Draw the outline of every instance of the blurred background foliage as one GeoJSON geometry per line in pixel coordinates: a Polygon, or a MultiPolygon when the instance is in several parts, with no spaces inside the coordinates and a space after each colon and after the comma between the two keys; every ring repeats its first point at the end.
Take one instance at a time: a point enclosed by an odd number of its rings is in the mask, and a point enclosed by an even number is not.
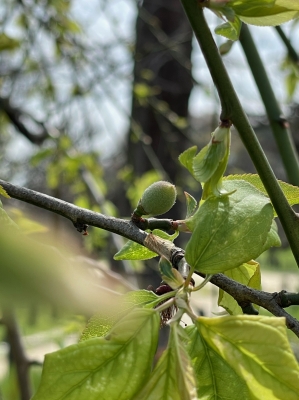
{"type": "MultiPolygon", "coordinates": [[[[176,183],[178,190],[178,202],[166,217],[183,219],[185,211],[184,189],[199,199],[200,187],[178,164],[178,155],[191,145],[204,146],[217,125],[220,111],[216,93],[197,45],[193,46],[193,36],[179,1],[91,0],[1,0],[0,6],[0,174],[2,179],[37,190],[107,215],[129,217],[144,189],[156,180],[165,179],[176,183]]],[[[29,238],[56,246],[58,242],[66,247],[68,255],[75,258],[74,264],[83,264],[99,286],[122,292],[138,287],[160,284],[156,260],[147,263],[115,262],[112,257],[123,245],[123,239],[98,229],[89,229],[89,236],[80,236],[70,224],[60,217],[13,200],[2,199],[8,214],[29,238]]],[[[15,362],[10,346],[9,329],[19,328],[26,350],[34,362],[29,370],[32,393],[40,377],[42,354],[75,340],[85,321],[83,317],[70,318],[68,312],[53,305],[52,299],[39,305],[35,299],[30,306],[19,306],[2,318],[0,353],[0,399],[13,400],[26,397],[17,393],[15,362]]],[[[283,26],[279,36],[274,28],[256,28],[252,29],[274,89],[284,111],[289,118],[295,143],[299,150],[299,113],[298,20],[283,26]]],[[[278,178],[286,180],[286,175],[260,99],[238,43],[227,43],[223,38],[215,37],[239,95],[278,178]]],[[[295,274],[297,269],[285,242],[283,251],[275,250],[260,258],[262,269],[295,274]]],[[[228,173],[256,172],[238,135],[234,133],[228,173]]],[[[216,17],[207,15],[212,26],[217,24],[216,17]]],[[[19,285],[27,287],[24,279],[16,276],[19,285]]],[[[8,277],[9,286],[17,288],[13,279],[8,277]]],[[[201,305],[203,313],[212,310],[201,305]]],[[[180,237],[178,243],[183,246],[185,239],[180,237]]]]}

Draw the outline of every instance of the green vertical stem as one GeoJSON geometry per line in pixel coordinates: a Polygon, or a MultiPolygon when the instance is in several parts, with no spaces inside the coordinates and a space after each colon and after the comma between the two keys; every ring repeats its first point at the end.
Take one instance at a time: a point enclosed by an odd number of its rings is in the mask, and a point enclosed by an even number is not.
{"type": "Polygon", "coordinates": [[[296,261],[299,268],[299,248],[298,244],[299,232],[299,218],[289,205],[280,187],[269,163],[241,105],[229,77],[209,28],[204,17],[203,10],[198,0],[181,0],[184,8],[201,48],[220,98],[222,107],[221,120],[230,119],[238,131],[241,138],[269,195],[272,203],[280,219],[296,261]]]}
{"type": "Polygon", "coordinates": [[[282,117],[282,113],[270,83],[267,73],[257,50],[249,29],[247,25],[242,24],[242,27],[240,37],[240,42],[242,46],[250,68],[256,83],[265,107],[273,134],[276,142],[290,183],[299,186],[299,160],[291,134],[288,128],[288,124],[282,117]]]}
{"type": "Polygon", "coordinates": [[[289,58],[294,62],[298,64],[299,64],[299,57],[296,51],[291,44],[290,40],[288,38],[280,26],[276,26],[275,28],[278,34],[282,40],[285,45],[287,49],[289,58]]]}

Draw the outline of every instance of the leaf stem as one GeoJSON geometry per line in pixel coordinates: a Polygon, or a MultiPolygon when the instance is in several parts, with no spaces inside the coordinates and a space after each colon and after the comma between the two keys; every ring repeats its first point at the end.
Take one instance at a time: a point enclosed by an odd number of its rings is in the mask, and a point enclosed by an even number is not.
{"type": "Polygon", "coordinates": [[[263,101],[274,137],[276,142],[290,183],[299,186],[299,161],[293,140],[289,128],[288,122],[282,117],[282,113],[272,88],[266,71],[250,32],[249,27],[243,23],[240,36],[240,42],[259,91],[263,101]]]}
{"type": "Polygon", "coordinates": [[[221,120],[225,120],[230,119],[238,131],[241,138],[269,195],[272,203],[280,219],[296,261],[299,268],[299,248],[298,244],[299,230],[299,219],[288,203],[271,167],[240,103],[222,60],[209,28],[204,17],[203,10],[199,3],[194,0],[181,0],[188,18],[194,31],[206,61],[220,98],[222,107],[221,120]]]}
{"type": "Polygon", "coordinates": [[[291,60],[295,63],[299,65],[299,57],[296,51],[292,45],[291,44],[290,40],[289,40],[280,26],[276,26],[275,28],[278,34],[284,43],[288,51],[288,55],[291,60]]]}

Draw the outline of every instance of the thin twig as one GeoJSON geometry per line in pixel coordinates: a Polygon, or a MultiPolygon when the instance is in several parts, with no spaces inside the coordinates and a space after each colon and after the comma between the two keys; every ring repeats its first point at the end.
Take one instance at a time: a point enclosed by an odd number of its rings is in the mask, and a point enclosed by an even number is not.
{"type": "Polygon", "coordinates": [[[3,309],[2,324],[6,327],[7,335],[7,340],[9,344],[12,357],[16,370],[17,374],[21,400],[30,400],[32,393],[29,374],[29,369],[30,363],[26,356],[20,334],[18,326],[13,312],[11,310],[3,309]]]}

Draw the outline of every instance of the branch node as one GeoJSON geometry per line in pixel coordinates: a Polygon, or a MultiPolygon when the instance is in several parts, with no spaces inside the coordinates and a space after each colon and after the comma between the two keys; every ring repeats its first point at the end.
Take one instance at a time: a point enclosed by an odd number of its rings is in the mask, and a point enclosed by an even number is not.
{"type": "Polygon", "coordinates": [[[89,226],[86,224],[78,220],[75,222],[73,222],[73,226],[74,225],[78,232],[83,233],[84,236],[88,235],[88,234],[87,230],[89,226]]]}

